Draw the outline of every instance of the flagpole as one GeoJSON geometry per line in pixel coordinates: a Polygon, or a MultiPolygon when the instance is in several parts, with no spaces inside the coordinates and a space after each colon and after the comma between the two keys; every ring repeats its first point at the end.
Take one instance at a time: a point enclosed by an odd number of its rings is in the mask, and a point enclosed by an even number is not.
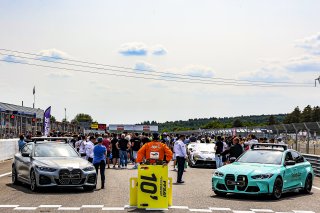
{"type": "Polygon", "coordinates": [[[33,104],[33,108],[35,108],[35,85],[33,89],[34,100],[33,104]]]}

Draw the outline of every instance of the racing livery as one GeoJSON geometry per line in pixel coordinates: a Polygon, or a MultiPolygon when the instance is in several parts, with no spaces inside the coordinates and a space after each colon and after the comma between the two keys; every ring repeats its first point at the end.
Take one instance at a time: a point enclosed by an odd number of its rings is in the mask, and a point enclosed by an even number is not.
{"type": "Polygon", "coordinates": [[[275,199],[279,199],[284,192],[299,190],[305,193],[309,193],[311,192],[314,175],[311,165],[301,154],[294,150],[288,149],[286,145],[270,144],[253,144],[251,149],[242,154],[234,163],[221,167],[214,172],[212,179],[212,188],[215,194],[222,196],[228,193],[257,194],[269,194],[275,199]]]}

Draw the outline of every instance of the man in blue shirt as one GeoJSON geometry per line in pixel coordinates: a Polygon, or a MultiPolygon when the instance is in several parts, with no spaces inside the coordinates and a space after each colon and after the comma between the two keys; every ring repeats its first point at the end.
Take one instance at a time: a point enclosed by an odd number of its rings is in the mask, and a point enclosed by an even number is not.
{"type": "Polygon", "coordinates": [[[182,177],[183,175],[185,162],[187,158],[186,146],[183,141],[185,140],[185,136],[184,135],[180,135],[178,140],[175,142],[174,147],[174,154],[175,152],[178,167],[177,182],[178,183],[184,183],[184,181],[182,181],[182,177]]]}
{"type": "Polygon", "coordinates": [[[19,142],[18,140],[19,151],[21,152],[21,151],[23,147],[26,143],[24,140],[24,135],[20,135],[19,139],[20,138],[19,142]]]}
{"type": "Polygon", "coordinates": [[[105,176],[106,158],[107,150],[105,146],[103,145],[102,144],[103,140],[100,136],[97,140],[98,144],[94,147],[93,152],[93,164],[96,170],[97,178],[98,176],[98,171],[100,167],[101,183],[101,189],[104,189],[105,181],[105,176]]]}

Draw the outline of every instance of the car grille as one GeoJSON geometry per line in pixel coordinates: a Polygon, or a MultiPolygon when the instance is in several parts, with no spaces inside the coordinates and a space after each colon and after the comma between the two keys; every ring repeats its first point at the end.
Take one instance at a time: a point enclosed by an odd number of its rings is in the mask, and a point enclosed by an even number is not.
{"type": "Polygon", "coordinates": [[[39,180],[39,184],[42,185],[46,185],[51,184],[51,179],[49,177],[42,175],[40,175],[39,180]]]}
{"type": "Polygon", "coordinates": [[[63,185],[77,185],[84,181],[82,179],[81,177],[82,173],[80,169],[75,169],[71,170],[71,171],[66,169],[62,169],[61,171],[60,169],[59,175],[58,184],[63,185]]]}
{"type": "Polygon", "coordinates": [[[231,184],[230,181],[234,181],[233,182],[235,181],[235,176],[232,174],[227,174],[225,178],[225,183],[226,185],[229,190],[235,190],[235,185],[231,184]]]}
{"type": "Polygon", "coordinates": [[[246,188],[248,184],[248,180],[247,176],[243,175],[239,175],[238,177],[237,175],[237,181],[239,184],[238,186],[237,184],[237,189],[240,191],[244,191],[246,188]]]}
{"type": "Polygon", "coordinates": [[[239,175],[236,177],[232,174],[227,174],[225,178],[225,183],[228,189],[231,190],[235,190],[237,186],[237,190],[242,191],[243,191],[247,188],[248,184],[248,180],[247,176],[243,175],[239,175]]]}
{"type": "Polygon", "coordinates": [[[217,189],[222,190],[227,190],[226,186],[223,184],[218,183],[217,185],[217,189]]]}
{"type": "Polygon", "coordinates": [[[259,192],[260,191],[259,187],[255,186],[248,186],[247,190],[245,191],[248,192],[259,192]]]}

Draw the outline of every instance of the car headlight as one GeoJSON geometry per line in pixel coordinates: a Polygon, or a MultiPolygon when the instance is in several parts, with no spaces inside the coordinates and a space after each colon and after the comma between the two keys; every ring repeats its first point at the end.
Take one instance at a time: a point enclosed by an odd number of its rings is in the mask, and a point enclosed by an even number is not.
{"type": "Polygon", "coordinates": [[[36,166],[37,169],[41,171],[50,172],[54,172],[58,169],[48,167],[40,166],[36,166]]]}
{"type": "Polygon", "coordinates": [[[94,171],[96,169],[92,166],[88,166],[90,167],[86,167],[82,170],[87,172],[90,171],[94,171]]]}
{"type": "Polygon", "coordinates": [[[214,172],[214,176],[221,177],[225,176],[224,175],[222,172],[216,171],[214,172]]]}
{"type": "Polygon", "coordinates": [[[203,159],[203,157],[197,154],[195,155],[194,156],[195,161],[196,160],[201,159],[203,159]]]}
{"type": "Polygon", "coordinates": [[[274,175],[270,173],[266,173],[268,174],[262,174],[251,176],[252,179],[268,179],[272,177],[274,175]]]}

